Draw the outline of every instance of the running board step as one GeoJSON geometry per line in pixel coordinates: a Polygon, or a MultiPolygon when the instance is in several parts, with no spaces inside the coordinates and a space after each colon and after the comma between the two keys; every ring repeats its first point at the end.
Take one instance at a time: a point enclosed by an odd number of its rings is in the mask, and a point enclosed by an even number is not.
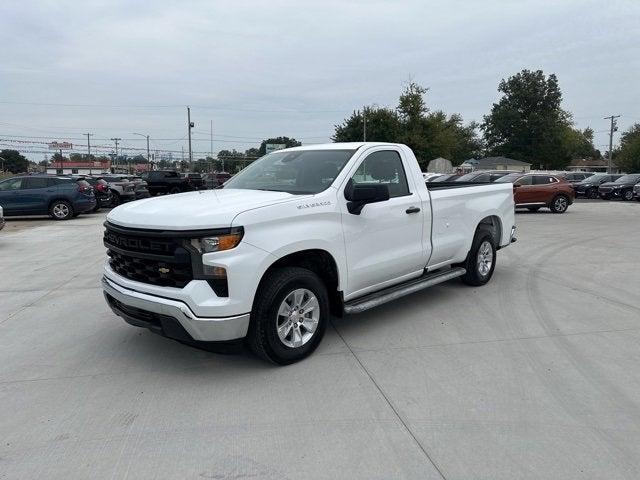
{"type": "Polygon", "coordinates": [[[372,293],[344,304],[344,313],[351,314],[359,313],[416,292],[463,275],[466,273],[465,268],[457,267],[449,270],[426,274],[416,279],[372,293]]]}

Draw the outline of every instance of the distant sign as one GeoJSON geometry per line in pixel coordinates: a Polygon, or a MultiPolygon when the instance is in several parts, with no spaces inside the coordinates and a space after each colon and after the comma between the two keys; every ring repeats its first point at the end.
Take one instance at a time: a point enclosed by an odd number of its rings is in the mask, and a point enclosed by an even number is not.
{"type": "Polygon", "coordinates": [[[267,143],[266,146],[266,154],[268,154],[278,150],[284,149],[286,148],[286,144],[273,144],[267,143]]]}
{"type": "Polygon", "coordinates": [[[52,142],[48,144],[48,148],[52,150],[61,150],[59,149],[69,150],[73,148],[73,144],[69,142],[52,142]]]}

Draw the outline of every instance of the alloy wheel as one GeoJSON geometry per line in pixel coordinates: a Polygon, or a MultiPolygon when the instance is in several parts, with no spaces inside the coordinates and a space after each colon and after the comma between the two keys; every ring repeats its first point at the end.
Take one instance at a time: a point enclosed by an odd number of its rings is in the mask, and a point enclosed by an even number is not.
{"type": "Polygon", "coordinates": [[[555,200],[554,204],[555,208],[558,212],[563,212],[567,209],[568,205],[567,199],[564,197],[559,197],[555,200]]]}
{"type": "Polygon", "coordinates": [[[276,325],[278,336],[281,342],[286,346],[292,348],[297,348],[302,346],[308,342],[313,336],[317,328],[320,318],[320,308],[318,300],[312,291],[303,288],[294,290],[287,295],[282,302],[278,310],[276,325]]]}
{"type": "Polygon", "coordinates": [[[490,272],[493,262],[493,249],[491,243],[487,240],[483,241],[478,250],[477,261],[477,266],[479,274],[484,277],[490,272]]]}
{"type": "Polygon", "coordinates": [[[55,217],[61,219],[66,218],[69,214],[69,207],[65,204],[62,203],[54,205],[53,209],[53,213],[55,217]]]}

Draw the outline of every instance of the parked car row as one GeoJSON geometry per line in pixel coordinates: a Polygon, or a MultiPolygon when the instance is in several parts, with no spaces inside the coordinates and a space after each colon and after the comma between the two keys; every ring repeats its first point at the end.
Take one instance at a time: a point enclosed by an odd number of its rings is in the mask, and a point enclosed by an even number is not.
{"type": "Polygon", "coordinates": [[[509,182],[514,183],[514,196],[516,207],[522,207],[534,212],[546,206],[556,213],[563,213],[573,201],[578,196],[594,199],[600,198],[604,199],[619,198],[627,201],[635,199],[640,200],[640,174],[616,175],[591,172],[544,172],[534,171],[526,173],[501,170],[487,170],[485,171],[475,171],[465,174],[422,174],[426,182],[453,182],[476,183],[509,182]]]}

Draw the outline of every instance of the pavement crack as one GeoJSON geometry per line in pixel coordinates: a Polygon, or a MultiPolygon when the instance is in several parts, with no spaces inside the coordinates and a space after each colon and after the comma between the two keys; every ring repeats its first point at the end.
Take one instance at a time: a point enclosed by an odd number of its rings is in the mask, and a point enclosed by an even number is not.
{"type": "Polygon", "coordinates": [[[415,435],[392,402],[367,368],[336,327],[331,320],[331,325],[346,347],[364,372],[383,398],[397,419],[411,437],[417,446],[426,458],[438,473],[443,480],[447,480],[443,472],[426,449],[415,435]]]}

